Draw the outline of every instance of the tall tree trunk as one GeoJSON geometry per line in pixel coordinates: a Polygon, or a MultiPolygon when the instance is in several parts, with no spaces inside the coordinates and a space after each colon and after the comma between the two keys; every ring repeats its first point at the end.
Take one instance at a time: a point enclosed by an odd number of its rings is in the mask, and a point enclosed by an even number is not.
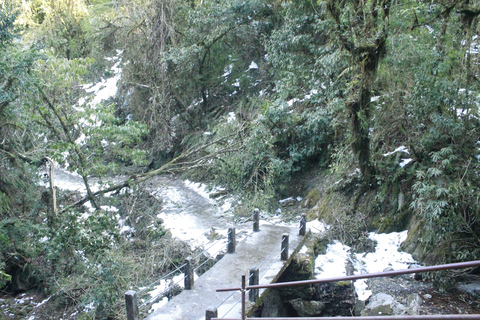
{"type": "Polygon", "coordinates": [[[363,177],[365,186],[371,186],[375,172],[371,159],[369,130],[371,114],[371,97],[376,73],[380,59],[385,55],[388,23],[390,11],[390,0],[372,1],[368,9],[365,3],[352,0],[343,2],[332,0],[327,0],[327,8],[334,22],[335,33],[342,48],[350,54],[352,65],[359,78],[359,86],[352,91],[350,101],[345,105],[352,122],[352,149],[357,159],[359,167],[363,177]],[[358,19],[345,18],[342,14],[348,1],[354,9],[358,19]]]}

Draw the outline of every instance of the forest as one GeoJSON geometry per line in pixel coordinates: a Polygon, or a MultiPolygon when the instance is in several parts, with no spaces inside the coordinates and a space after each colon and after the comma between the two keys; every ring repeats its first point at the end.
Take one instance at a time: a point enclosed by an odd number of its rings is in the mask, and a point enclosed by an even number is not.
{"type": "Polygon", "coordinates": [[[274,210],[278,200],[290,196],[294,187],[307,199],[308,219],[320,219],[334,225],[332,232],[347,228],[350,235],[343,240],[354,245],[365,231],[410,230],[407,247],[419,261],[436,264],[480,259],[480,53],[479,32],[480,0],[12,0],[0,2],[0,284],[5,295],[31,290],[51,297],[47,310],[79,309],[78,319],[122,319],[124,290],[141,279],[147,283],[158,273],[167,272],[188,254],[184,245],[171,239],[166,229],[147,227],[162,222],[155,219],[159,204],[149,198],[145,182],[156,175],[172,173],[221,187],[245,200],[243,210],[274,210]],[[87,191],[84,198],[49,186],[47,171],[55,165],[80,175],[87,191]],[[92,83],[118,76],[118,90],[112,98],[98,103],[89,94],[92,83]],[[119,208],[118,215],[137,231],[133,242],[119,232],[117,213],[103,209],[111,204],[119,208]],[[118,174],[129,178],[118,184],[107,182],[118,174]],[[161,262],[151,266],[145,257],[154,257],[161,262]],[[94,189],[92,179],[100,181],[101,189],[94,189]]]}

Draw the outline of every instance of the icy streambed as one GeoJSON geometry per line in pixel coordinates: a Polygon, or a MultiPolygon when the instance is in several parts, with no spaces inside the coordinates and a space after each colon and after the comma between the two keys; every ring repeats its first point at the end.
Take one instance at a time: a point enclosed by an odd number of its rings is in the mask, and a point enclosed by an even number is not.
{"type": "MultiPolygon", "coordinates": [[[[384,234],[369,233],[369,238],[377,242],[374,252],[351,254],[351,248],[337,241],[328,245],[326,253],[317,257],[315,261],[315,275],[317,279],[320,279],[347,275],[346,264],[351,263],[354,268],[354,274],[376,273],[381,272],[388,268],[395,270],[400,270],[407,269],[411,265],[416,263],[411,255],[407,253],[398,251],[399,247],[407,238],[407,231],[384,234]]],[[[369,290],[365,279],[354,281],[354,286],[359,300],[366,301],[373,293],[369,290]]]]}

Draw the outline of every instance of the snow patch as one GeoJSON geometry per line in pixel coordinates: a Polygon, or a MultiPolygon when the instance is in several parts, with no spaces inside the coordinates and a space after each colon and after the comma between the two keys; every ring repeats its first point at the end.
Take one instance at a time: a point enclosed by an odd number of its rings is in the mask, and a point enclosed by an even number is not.
{"type": "Polygon", "coordinates": [[[407,159],[402,159],[402,160],[399,164],[400,167],[404,167],[409,164],[409,163],[413,161],[413,159],[409,158],[407,159]]]}
{"type": "Polygon", "coordinates": [[[224,75],[223,73],[222,77],[228,77],[231,73],[233,68],[233,64],[230,65],[224,69],[224,75]]]}
{"type": "Polygon", "coordinates": [[[310,229],[312,233],[322,233],[326,231],[329,227],[324,223],[318,220],[312,220],[314,221],[307,222],[307,230],[310,229]]]}
{"type": "MultiPolygon", "coordinates": [[[[352,263],[354,268],[354,274],[376,273],[381,272],[390,267],[396,270],[408,269],[409,265],[416,263],[411,255],[407,253],[398,251],[399,246],[406,240],[409,231],[397,232],[387,234],[383,234],[369,233],[369,239],[377,241],[375,252],[354,254],[351,254],[351,248],[337,241],[327,246],[326,254],[318,256],[315,261],[315,275],[317,279],[344,276],[346,275],[346,266],[347,262],[352,263]]],[[[359,299],[364,301],[372,294],[368,288],[365,279],[354,281],[354,286],[359,299]]]]}
{"type": "MultiPolygon", "coordinates": [[[[95,106],[105,100],[107,100],[115,95],[117,91],[117,83],[120,79],[121,75],[121,69],[120,67],[121,61],[120,57],[123,51],[117,49],[117,56],[110,58],[105,59],[110,60],[116,61],[114,65],[111,70],[114,75],[112,78],[104,79],[94,85],[90,84],[84,85],[83,87],[87,93],[90,93],[94,95],[94,98],[88,103],[92,106],[95,106]]],[[[84,98],[79,101],[79,105],[83,105],[86,99],[84,98]]]]}
{"type": "Polygon", "coordinates": [[[237,120],[236,116],[234,112],[229,112],[227,120],[227,123],[232,123],[237,121],[237,120]]]}
{"type": "Polygon", "coordinates": [[[341,276],[346,276],[346,269],[345,265],[347,261],[351,259],[350,247],[344,245],[336,239],[333,244],[329,244],[327,247],[326,253],[317,257],[315,261],[315,277],[318,279],[334,277],[341,276]]]}
{"type": "Polygon", "coordinates": [[[254,70],[258,69],[258,66],[253,60],[249,66],[248,70],[254,70]]]}
{"type": "Polygon", "coordinates": [[[402,152],[408,154],[409,154],[409,153],[408,149],[404,146],[401,146],[399,147],[393,151],[382,155],[385,157],[391,155],[398,152],[402,152]]]}

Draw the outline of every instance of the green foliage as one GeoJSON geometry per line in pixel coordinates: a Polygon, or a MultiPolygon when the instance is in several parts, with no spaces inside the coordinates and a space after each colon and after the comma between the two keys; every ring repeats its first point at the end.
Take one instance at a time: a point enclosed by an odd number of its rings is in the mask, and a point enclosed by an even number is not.
{"type": "Polygon", "coordinates": [[[146,165],[146,152],[135,147],[147,132],[146,127],[135,121],[123,121],[116,116],[115,105],[110,104],[102,105],[95,105],[88,103],[81,105],[76,105],[75,99],[82,91],[77,88],[76,83],[82,80],[82,76],[87,73],[91,59],[74,59],[56,58],[51,56],[47,59],[39,61],[37,65],[38,76],[43,80],[39,92],[40,105],[35,106],[34,112],[37,116],[37,122],[43,125],[48,135],[47,148],[51,150],[51,157],[61,164],[68,165],[69,169],[85,175],[94,175],[103,176],[110,172],[115,172],[119,164],[125,164],[146,165]]]}
{"type": "Polygon", "coordinates": [[[4,212],[7,212],[8,208],[9,210],[10,201],[9,197],[7,195],[0,191],[0,215],[3,215],[4,212]]]}
{"type": "MultiPolygon", "coordinates": [[[[74,304],[88,318],[123,317],[117,311],[122,295],[135,276],[145,280],[181,261],[188,249],[171,241],[156,215],[161,206],[142,186],[108,201],[102,198],[99,204],[120,205],[118,213],[102,210],[92,213],[86,208],[55,214],[51,209],[51,194],[36,185],[38,168],[46,155],[84,176],[106,177],[123,164],[139,170],[146,162],[148,147],[154,166],[200,143],[208,143],[220,137],[229,137],[205,150],[210,157],[201,173],[233,191],[241,193],[250,205],[268,207],[268,202],[287,193],[294,175],[329,166],[327,181],[337,181],[329,191],[341,191],[343,207],[335,208],[334,193],[326,193],[319,202],[318,212],[339,212],[331,232],[350,243],[366,243],[367,219],[390,226],[414,212],[426,222],[423,242],[427,251],[441,245],[436,254],[449,261],[479,259],[478,157],[479,119],[478,55],[474,49],[478,33],[478,16],[464,14],[476,8],[467,2],[383,1],[358,3],[354,1],[265,1],[93,0],[25,0],[18,12],[5,4],[0,5],[0,210],[0,248],[6,263],[0,266],[0,284],[14,270],[24,269],[25,284],[54,292],[58,309],[74,304]],[[111,74],[105,65],[116,62],[122,67],[121,87],[116,98],[97,105],[77,103],[86,93],[80,84],[111,74]],[[376,185],[369,185],[372,194],[359,193],[364,176],[359,171],[374,168],[376,185]],[[121,49],[121,61],[106,61],[116,49],[121,49]],[[389,154],[401,145],[407,150],[389,154]],[[412,160],[407,166],[398,165],[407,158],[412,160]],[[155,265],[147,263],[153,257],[160,262],[155,265]],[[86,313],[90,305],[97,311],[86,313]]],[[[59,205],[67,205],[72,196],[60,194],[59,205]]]]}
{"type": "Polygon", "coordinates": [[[480,253],[478,249],[479,242],[478,233],[480,229],[479,220],[480,208],[478,204],[479,197],[474,186],[479,183],[478,176],[474,172],[478,172],[479,166],[471,160],[467,162],[465,167],[458,165],[463,160],[454,154],[451,148],[447,147],[437,152],[431,152],[431,165],[424,169],[417,172],[416,182],[413,186],[413,200],[410,207],[423,216],[429,223],[431,233],[425,234],[425,240],[432,249],[438,247],[442,248],[442,259],[448,261],[477,260],[480,253]]]}
{"type": "MultiPolygon", "coordinates": [[[[311,166],[325,165],[328,160],[328,152],[326,148],[331,138],[331,130],[328,124],[329,114],[322,108],[305,108],[302,113],[294,109],[289,111],[288,105],[281,103],[274,105],[264,104],[263,113],[258,115],[255,120],[251,122],[251,127],[244,131],[242,135],[237,137],[242,143],[242,147],[220,157],[210,169],[219,182],[231,189],[259,195],[268,199],[281,192],[294,173],[303,170],[311,166]]],[[[238,119],[232,119],[233,114],[228,117],[224,117],[213,130],[217,136],[222,136],[230,132],[240,129],[242,125],[238,119]]]]}
{"type": "Polygon", "coordinates": [[[17,30],[14,23],[18,14],[18,12],[14,10],[12,5],[8,2],[2,4],[0,8],[0,49],[4,47],[9,44],[16,35],[17,30]]]}
{"type": "Polygon", "coordinates": [[[88,10],[85,1],[81,0],[68,1],[62,0],[55,1],[39,0],[28,0],[23,3],[23,11],[20,21],[25,27],[30,28],[27,38],[32,38],[49,48],[52,48],[59,57],[64,57],[68,59],[85,58],[91,52],[91,43],[89,36],[88,10]]]}
{"type": "Polygon", "coordinates": [[[125,66],[123,80],[125,96],[126,114],[131,113],[135,119],[144,119],[151,130],[150,139],[158,150],[165,154],[173,154],[177,145],[186,146],[181,142],[191,132],[205,129],[213,120],[235,109],[235,102],[249,100],[248,95],[252,92],[258,92],[262,89],[261,74],[262,46],[259,38],[265,23],[257,18],[267,11],[260,1],[205,1],[196,6],[189,7],[186,1],[171,1],[165,2],[156,0],[135,9],[140,15],[135,17],[135,21],[124,20],[130,24],[124,54],[130,63],[125,66]],[[138,27],[144,19],[151,21],[145,31],[149,36],[145,37],[143,31],[138,27]],[[256,62],[260,69],[249,69],[251,62],[256,62]]]}

